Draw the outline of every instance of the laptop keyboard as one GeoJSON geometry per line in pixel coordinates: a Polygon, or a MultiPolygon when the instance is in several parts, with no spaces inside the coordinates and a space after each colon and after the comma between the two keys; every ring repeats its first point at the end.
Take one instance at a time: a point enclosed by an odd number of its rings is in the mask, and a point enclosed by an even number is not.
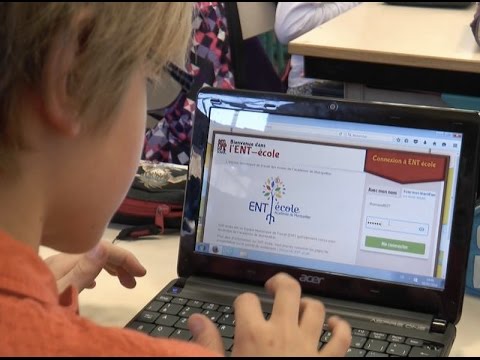
{"type": "MultiPolygon", "coordinates": [[[[202,313],[216,323],[223,340],[225,355],[230,356],[233,345],[235,323],[233,306],[212,303],[160,294],[144,308],[144,309],[127,327],[147,334],[151,336],[176,339],[188,341],[192,339],[192,335],[188,329],[187,321],[189,316],[195,313],[202,313]]],[[[351,346],[347,353],[346,357],[392,357],[396,356],[405,357],[439,357],[443,348],[440,344],[429,343],[422,340],[361,329],[353,328],[351,346]]],[[[325,323],[323,333],[319,342],[319,349],[329,341],[332,335],[325,323]]],[[[270,313],[264,312],[265,319],[269,319],[270,313]]]]}

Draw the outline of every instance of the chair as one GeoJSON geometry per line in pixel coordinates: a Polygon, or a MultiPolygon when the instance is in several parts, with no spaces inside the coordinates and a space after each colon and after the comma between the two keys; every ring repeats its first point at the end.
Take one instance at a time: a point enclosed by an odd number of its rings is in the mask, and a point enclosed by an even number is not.
{"type": "Polygon", "coordinates": [[[286,89],[260,41],[257,36],[246,39],[243,38],[242,28],[237,3],[235,2],[224,2],[227,20],[227,25],[230,37],[230,48],[232,60],[232,67],[234,75],[236,88],[250,90],[280,92],[285,92],[286,89]]]}

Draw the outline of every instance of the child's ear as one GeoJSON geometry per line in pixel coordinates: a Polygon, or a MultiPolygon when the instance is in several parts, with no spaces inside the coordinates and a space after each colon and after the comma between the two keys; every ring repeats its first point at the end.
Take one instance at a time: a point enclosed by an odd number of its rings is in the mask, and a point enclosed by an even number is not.
{"type": "Polygon", "coordinates": [[[52,42],[48,53],[46,59],[42,76],[41,91],[41,95],[43,108],[44,120],[48,126],[66,136],[76,136],[80,131],[81,125],[75,100],[68,91],[68,79],[74,68],[81,45],[83,31],[86,23],[85,19],[85,15],[78,15],[72,22],[70,31],[63,33],[57,35],[52,42]]]}

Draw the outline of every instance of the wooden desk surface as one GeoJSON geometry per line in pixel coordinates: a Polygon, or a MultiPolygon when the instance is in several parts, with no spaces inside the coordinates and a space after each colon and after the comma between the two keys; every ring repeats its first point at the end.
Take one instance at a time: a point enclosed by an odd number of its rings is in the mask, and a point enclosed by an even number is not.
{"type": "Polygon", "coordinates": [[[326,58],[408,66],[480,73],[480,49],[475,42],[469,25],[473,18],[475,7],[471,6],[466,9],[444,9],[386,5],[382,3],[364,3],[289,43],[289,52],[293,54],[326,58]]]}

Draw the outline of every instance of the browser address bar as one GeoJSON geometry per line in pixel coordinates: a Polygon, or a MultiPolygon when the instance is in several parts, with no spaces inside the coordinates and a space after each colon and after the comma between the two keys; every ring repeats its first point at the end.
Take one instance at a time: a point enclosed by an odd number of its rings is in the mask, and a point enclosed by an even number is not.
{"type": "Polygon", "coordinates": [[[348,138],[364,140],[385,141],[392,142],[394,138],[390,135],[383,135],[375,133],[363,132],[350,131],[346,131],[347,136],[348,138]]]}
{"type": "Polygon", "coordinates": [[[303,133],[311,135],[318,135],[338,138],[342,138],[354,140],[367,140],[392,142],[394,138],[390,135],[383,135],[375,133],[367,132],[363,132],[341,129],[333,129],[319,128],[308,126],[296,125],[294,126],[290,125],[270,123],[266,127],[267,129],[279,131],[286,131],[290,132],[303,133]]]}
{"type": "Polygon", "coordinates": [[[284,131],[309,134],[316,135],[321,135],[328,136],[341,137],[341,130],[318,128],[309,126],[297,125],[294,126],[285,124],[270,123],[265,128],[271,130],[284,131]]]}

